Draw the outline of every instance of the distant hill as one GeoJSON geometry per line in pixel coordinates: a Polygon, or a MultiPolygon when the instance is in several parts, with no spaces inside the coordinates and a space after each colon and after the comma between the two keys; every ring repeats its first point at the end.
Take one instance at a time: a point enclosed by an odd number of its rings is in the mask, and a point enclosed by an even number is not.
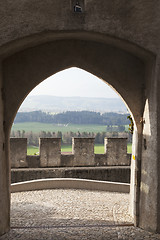
{"type": "Polygon", "coordinates": [[[87,111],[68,111],[63,113],[51,114],[40,111],[33,111],[31,112],[18,112],[15,119],[14,123],[33,122],[49,123],[58,124],[82,124],[109,125],[107,126],[114,125],[118,126],[123,125],[127,125],[129,124],[129,120],[127,118],[128,114],[124,114],[109,112],[101,114],[99,112],[87,111]]]}
{"type": "Polygon", "coordinates": [[[32,111],[39,110],[57,113],[61,112],[70,111],[84,111],[105,112],[114,112],[127,113],[127,109],[125,105],[120,98],[97,98],[77,97],[60,97],[44,95],[39,95],[35,96],[31,96],[27,97],[21,106],[19,110],[20,111],[32,111]]]}

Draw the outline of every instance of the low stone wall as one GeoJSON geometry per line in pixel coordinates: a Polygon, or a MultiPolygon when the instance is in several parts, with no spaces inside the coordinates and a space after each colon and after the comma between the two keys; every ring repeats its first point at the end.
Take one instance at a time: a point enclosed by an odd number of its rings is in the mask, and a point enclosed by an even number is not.
{"type": "Polygon", "coordinates": [[[89,180],[83,179],[63,178],[58,179],[56,178],[51,178],[49,179],[40,179],[31,181],[27,181],[18,183],[15,183],[11,184],[11,193],[29,191],[33,191],[51,189],[79,189],[88,190],[95,191],[93,190],[100,191],[114,192],[125,193],[129,193],[130,191],[130,184],[104,181],[89,180]]]}
{"type": "Polygon", "coordinates": [[[61,138],[40,138],[40,155],[32,156],[27,156],[27,139],[21,138],[10,138],[10,151],[11,167],[13,168],[30,167],[28,168],[51,167],[68,167],[99,166],[129,166],[130,164],[131,155],[127,153],[127,138],[105,138],[104,144],[105,154],[94,154],[94,138],[72,138],[72,153],[68,154],[61,154],[61,138]]]}
{"type": "Polygon", "coordinates": [[[39,179],[56,178],[70,178],[87,179],[105,181],[117,182],[128,183],[130,182],[130,167],[128,166],[112,166],[108,167],[76,167],[68,168],[70,167],[64,168],[35,168],[37,169],[31,168],[12,169],[11,172],[11,181],[12,183],[21,182],[39,179]]]}

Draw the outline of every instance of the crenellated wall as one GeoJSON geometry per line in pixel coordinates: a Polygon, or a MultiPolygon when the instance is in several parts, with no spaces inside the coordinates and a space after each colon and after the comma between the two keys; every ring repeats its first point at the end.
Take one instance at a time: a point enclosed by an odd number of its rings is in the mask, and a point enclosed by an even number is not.
{"type": "Polygon", "coordinates": [[[94,138],[72,138],[72,153],[61,153],[61,138],[40,138],[40,143],[39,148],[40,150],[39,155],[31,156],[27,156],[27,138],[10,138],[10,150],[11,168],[22,168],[26,167],[30,168],[61,167],[76,167],[99,166],[130,166],[130,154],[127,154],[127,138],[105,138],[104,145],[105,154],[94,154],[94,138]]]}

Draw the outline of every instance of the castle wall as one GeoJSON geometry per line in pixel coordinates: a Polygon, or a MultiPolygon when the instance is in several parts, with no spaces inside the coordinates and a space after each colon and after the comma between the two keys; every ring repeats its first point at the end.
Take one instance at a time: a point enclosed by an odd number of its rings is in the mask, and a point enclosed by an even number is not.
{"type": "Polygon", "coordinates": [[[72,153],[68,154],[61,154],[61,138],[40,138],[40,155],[27,156],[27,139],[23,138],[10,138],[11,146],[10,144],[11,151],[10,155],[11,163],[12,168],[19,168],[26,167],[30,168],[60,167],[69,167],[82,166],[80,167],[89,166],[130,166],[130,154],[127,154],[127,139],[117,138],[113,138],[105,139],[105,145],[106,153],[102,154],[94,154],[94,138],[72,138],[72,153]]]}

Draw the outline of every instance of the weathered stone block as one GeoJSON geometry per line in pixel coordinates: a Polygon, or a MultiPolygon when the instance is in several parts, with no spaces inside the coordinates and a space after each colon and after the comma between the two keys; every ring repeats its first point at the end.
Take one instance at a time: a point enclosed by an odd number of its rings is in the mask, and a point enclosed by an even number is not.
{"type": "Polygon", "coordinates": [[[107,164],[107,154],[95,154],[95,166],[106,166],[107,164]]]}
{"type": "Polygon", "coordinates": [[[26,159],[27,153],[27,138],[10,138],[10,154],[11,168],[15,168],[26,167],[28,166],[26,159]]]}
{"type": "Polygon", "coordinates": [[[72,152],[74,155],[74,161],[73,166],[94,166],[95,162],[94,145],[94,138],[72,138],[72,152]]]}
{"type": "Polygon", "coordinates": [[[104,145],[105,143],[105,152],[107,155],[107,165],[129,165],[130,162],[127,155],[127,138],[105,138],[104,145]]]}
{"type": "Polygon", "coordinates": [[[61,167],[73,167],[74,157],[74,155],[72,154],[62,154],[61,157],[61,167]]]}
{"type": "Polygon", "coordinates": [[[40,166],[40,156],[38,155],[28,155],[27,158],[28,167],[31,168],[39,168],[40,166]]]}
{"type": "Polygon", "coordinates": [[[39,151],[40,149],[40,167],[53,167],[60,166],[61,162],[61,138],[40,138],[39,151]]]}

